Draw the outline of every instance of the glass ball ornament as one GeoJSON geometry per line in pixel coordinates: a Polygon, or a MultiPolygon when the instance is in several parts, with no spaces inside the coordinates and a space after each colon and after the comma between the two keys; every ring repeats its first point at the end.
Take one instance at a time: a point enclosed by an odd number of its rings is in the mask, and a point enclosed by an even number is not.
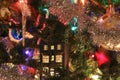
{"type": "Polygon", "coordinates": [[[14,28],[14,30],[13,28],[11,34],[13,37],[14,38],[18,40],[21,40],[22,38],[22,31],[20,30],[18,30],[14,28]]]}
{"type": "Polygon", "coordinates": [[[95,26],[93,29],[93,26],[91,26],[88,31],[89,32],[92,34],[93,43],[99,46],[101,46],[106,49],[109,50],[116,51],[120,51],[120,15],[116,13],[109,15],[106,14],[101,17],[97,20],[95,25],[94,26],[95,26]]]}
{"type": "Polygon", "coordinates": [[[9,34],[8,32],[9,38],[10,40],[16,43],[19,43],[22,39],[22,32],[20,30],[18,33],[16,29],[13,29],[9,28],[9,34]]]}

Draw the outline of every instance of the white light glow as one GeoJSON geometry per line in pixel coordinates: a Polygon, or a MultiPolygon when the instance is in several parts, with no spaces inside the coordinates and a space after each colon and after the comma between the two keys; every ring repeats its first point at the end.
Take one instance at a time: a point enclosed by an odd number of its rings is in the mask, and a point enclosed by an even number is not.
{"type": "Polygon", "coordinates": [[[81,0],[82,4],[85,5],[85,0],[81,0]]]}
{"type": "Polygon", "coordinates": [[[93,58],[96,56],[94,55],[90,56],[93,58]]]}
{"type": "Polygon", "coordinates": [[[28,3],[28,1],[26,0],[19,0],[19,3],[28,3]]]}
{"type": "Polygon", "coordinates": [[[98,75],[91,75],[92,80],[101,80],[99,78],[101,77],[98,75]]]}
{"type": "Polygon", "coordinates": [[[101,18],[98,20],[100,23],[104,21],[103,18],[101,18]]]}
{"type": "Polygon", "coordinates": [[[28,54],[30,53],[29,50],[26,50],[25,53],[28,54]]]}

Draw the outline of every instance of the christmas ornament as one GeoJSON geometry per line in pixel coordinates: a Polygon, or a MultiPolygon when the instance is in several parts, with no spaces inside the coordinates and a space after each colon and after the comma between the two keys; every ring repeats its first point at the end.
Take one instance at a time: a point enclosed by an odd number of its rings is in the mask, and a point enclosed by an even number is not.
{"type": "Polygon", "coordinates": [[[44,14],[46,19],[50,18],[49,17],[49,11],[46,5],[42,6],[40,6],[39,9],[39,11],[42,13],[40,14],[44,14]]]}
{"type": "MultiPolygon", "coordinates": [[[[9,37],[11,41],[18,43],[23,39],[22,36],[22,30],[21,30],[14,28],[13,29],[9,29],[9,37]]],[[[25,38],[31,39],[35,37],[28,32],[25,32],[24,37],[25,35],[25,38]]]]}
{"type": "Polygon", "coordinates": [[[89,32],[92,34],[93,41],[96,45],[101,46],[108,50],[117,51],[119,51],[120,49],[120,26],[119,28],[120,24],[120,15],[114,11],[114,9],[112,5],[109,5],[108,9],[107,7],[106,10],[106,14],[105,14],[99,18],[98,19],[95,23],[94,27],[95,25],[94,29],[93,26],[90,27],[88,31],[89,32]]]}
{"type": "Polygon", "coordinates": [[[18,30],[14,28],[14,30],[13,28],[11,34],[13,37],[14,38],[18,40],[21,40],[22,38],[22,31],[20,30],[18,30]]]}
{"type": "Polygon", "coordinates": [[[26,65],[22,65],[22,63],[20,66],[23,71],[27,70],[28,67],[26,65]]]}
{"type": "Polygon", "coordinates": [[[15,42],[18,43],[22,40],[22,32],[20,31],[15,30],[17,29],[9,29],[9,36],[10,40],[15,42]]]}
{"type": "Polygon", "coordinates": [[[100,52],[95,52],[95,56],[97,60],[99,67],[104,64],[108,63],[109,62],[109,58],[104,54],[106,53],[100,52]]]}
{"type": "Polygon", "coordinates": [[[23,50],[23,53],[26,57],[26,61],[28,62],[31,58],[32,60],[32,58],[34,51],[34,50],[30,48],[26,48],[23,50]]]}
{"type": "Polygon", "coordinates": [[[32,75],[32,77],[35,73],[35,69],[31,67],[21,64],[19,65],[17,65],[18,70],[19,74],[24,75],[25,74],[32,75]]]}
{"type": "Polygon", "coordinates": [[[78,25],[78,20],[75,16],[70,22],[69,24],[73,33],[76,33],[78,25]]]}
{"type": "Polygon", "coordinates": [[[75,1],[72,0],[75,4],[73,4],[72,5],[71,0],[47,0],[46,2],[49,7],[49,12],[54,15],[58,17],[59,21],[66,25],[69,24],[72,19],[72,18],[77,17],[78,19],[78,27],[81,28],[85,26],[85,21],[90,19],[87,17],[89,16],[85,15],[85,5],[86,7],[85,3],[87,4],[86,0],[83,0],[82,1],[85,1],[83,6],[82,2],[80,1],[82,0],[78,0],[79,1],[75,0],[77,1],[73,0],[75,1]]]}
{"type": "MultiPolygon", "coordinates": [[[[17,22],[20,22],[22,24],[22,44],[23,44],[23,47],[25,45],[25,34],[26,34],[26,22],[28,19],[30,20],[31,18],[33,22],[37,16],[36,15],[37,15],[36,10],[32,6],[30,6],[30,4],[29,4],[29,0],[19,0],[16,2],[10,5],[11,12],[12,11],[18,15],[17,18],[14,19],[14,20],[18,20],[17,22]],[[19,14],[19,15],[18,14],[19,14]],[[17,19],[18,18],[18,19],[17,19]]],[[[13,14],[14,15],[14,14],[13,14]]]]}
{"type": "Polygon", "coordinates": [[[31,67],[28,67],[28,73],[34,75],[35,73],[35,69],[31,67]]]}
{"type": "Polygon", "coordinates": [[[32,79],[33,80],[33,78],[30,73],[25,72],[24,75],[20,74],[19,72],[18,65],[16,65],[9,63],[3,63],[5,64],[1,64],[0,69],[0,79],[3,80],[27,80],[28,78],[28,80],[32,79]],[[26,74],[26,75],[25,76],[25,74],[26,74]]]}
{"type": "Polygon", "coordinates": [[[120,49],[120,42],[119,44],[120,40],[119,38],[120,38],[119,34],[120,36],[120,31],[119,33],[120,29],[120,26],[119,28],[120,24],[120,16],[117,14],[115,14],[110,17],[104,20],[103,19],[99,20],[99,25],[100,23],[99,27],[94,27],[94,31],[92,28],[93,28],[92,26],[90,33],[94,34],[92,35],[94,43],[98,45],[99,46],[101,46],[105,48],[106,49],[110,50],[119,51],[120,49]]]}

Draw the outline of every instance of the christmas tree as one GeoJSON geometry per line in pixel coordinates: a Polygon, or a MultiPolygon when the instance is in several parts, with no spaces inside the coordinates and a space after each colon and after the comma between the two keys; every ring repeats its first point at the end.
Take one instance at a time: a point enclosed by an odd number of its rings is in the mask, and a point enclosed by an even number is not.
{"type": "Polygon", "coordinates": [[[56,72],[58,72],[57,76],[51,76],[47,72],[45,78],[43,79],[54,80],[108,80],[119,80],[120,76],[119,61],[120,42],[119,33],[119,25],[120,20],[119,16],[119,12],[120,0],[38,0],[0,0],[0,65],[1,71],[0,75],[3,80],[8,79],[12,80],[25,79],[29,80],[33,79],[38,80],[40,79],[41,72],[45,72],[41,70],[43,66],[41,62],[40,57],[44,54],[39,53],[42,52],[41,47],[42,44],[46,44],[50,45],[56,43],[63,43],[65,46],[65,51],[69,57],[69,61],[65,59],[69,65],[68,64],[69,68],[67,69],[56,65],[56,72]],[[15,72],[17,68],[18,72],[15,72]],[[6,68],[7,70],[3,69],[6,68]]]}

